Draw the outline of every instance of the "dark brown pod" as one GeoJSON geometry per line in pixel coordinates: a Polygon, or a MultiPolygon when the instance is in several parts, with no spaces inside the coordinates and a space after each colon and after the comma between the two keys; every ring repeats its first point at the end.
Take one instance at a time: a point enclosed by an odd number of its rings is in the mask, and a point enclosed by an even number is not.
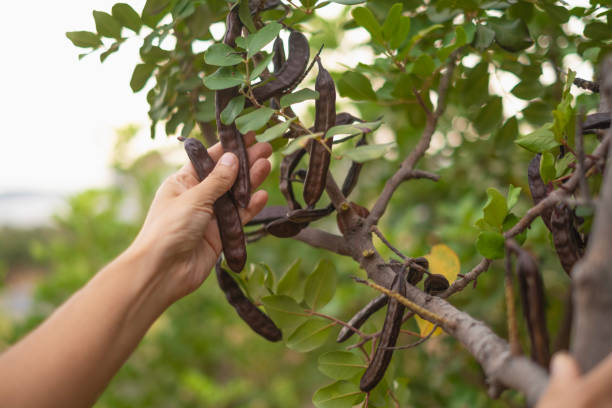
{"type": "Polygon", "coordinates": [[[426,279],[424,285],[425,292],[434,296],[444,292],[450,285],[447,278],[440,274],[430,274],[426,279]]]}
{"type": "MultiPolygon", "coordinates": [[[[360,381],[360,389],[365,392],[369,391],[377,385],[383,377],[393,355],[393,350],[400,332],[404,310],[404,306],[395,299],[391,298],[388,303],[387,311],[378,346],[375,351],[374,355],[360,381]]],[[[391,289],[404,297],[406,294],[406,282],[405,277],[401,274],[396,276],[391,289]]]]}
{"type": "MultiPolygon", "coordinates": [[[[541,154],[537,154],[529,163],[528,172],[528,183],[534,204],[536,205],[548,195],[548,187],[546,186],[541,178],[539,169],[541,154]]],[[[550,230],[550,220],[552,209],[548,208],[541,213],[541,217],[548,229],[550,230]]]]}
{"type": "MultiPolygon", "coordinates": [[[[226,193],[223,195],[214,203],[213,208],[217,221],[224,254],[229,267],[235,272],[240,272],[245,265],[247,256],[245,238],[238,209],[230,195],[226,193]]],[[[197,139],[187,138],[184,143],[185,150],[190,160],[196,171],[200,182],[206,178],[215,167],[215,163],[209,155],[205,147],[197,139]]]]}
{"type": "MultiPolygon", "coordinates": [[[[239,158],[239,169],[237,177],[231,190],[231,193],[237,204],[241,207],[246,208],[250,200],[250,181],[248,155],[242,134],[239,132],[234,123],[227,125],[223,124],[220,118],[221,113],[225,108],[232,98],[239,94],[239,87],[230,88],[219,90],[215,92],[215,108],[217,129],[220,143],[225,151],[234,153],[239,158]]],[[[238,14],[238,7],[234,7],[227,16],[226,23],[226,31],[223,42],[224,43],[234,48],[236,44],[235,39],[240,36],[242,26],[238,14]]]]}
{"type": "Polygon", "coordinates": [[[284,238],[292,237],[298,234],[308,224],[300,224],[292,222],[285,218],[283,218],[274,221],[268,224],[266,224],[265,228],[268,233],[277,237],[284,238]]]}
{"type": "Polygon", "coordinates": [[[280,179],[279,188],[286,200],[290,210],[296,210],[302,208],[298,201],[295,198],[291,180],[293,172],[306,152],[306,149],[298,149],[298,150],[284,157],[280,166],[280,179]]]}
{"type": "Polygon", "coordinates": [[[215,269],[219,286],[224,293],[229,303],[233,306],[240,317],[244,321],[257,333],[266,339],[272,342],[276,342],[282,339],[282,333],[272,320],[249,300],[242,292],[238,284],[229,274],[226,270],[222,268],[218,262],[215,269]]]}
{"type": "Polygon", "coordinates": [[[522,307],[527,324],[531,343],[531,349],[532,359],[543,367],[548,368],[549,364],[549,337],[546,320],[544,284],[535,259],[525,250],[520,250],[518,257],[517,268],[522,307]]]}
{"type": "Polygon", "coordinates": [[[287,206],[266,206],[254,217],[245,225],[250,226],[269,223],[278,219],[286,217],[289,210],[287,206]]]}
{"type": "Polygon", "coordinates": [[[607,129],[610,127],[612,112],[602,112],[591,114],[586,116],[584,121],[582,125],[582,130],[584,134],[593,133],[594,130],[601,129],[607,129]]]}
{"type": "MultiPolygon", "coordinates": [[[[413,258],[412,261],[421,268],[418,268],[411,265],[408,269],[407,280],[411,285],[415,286],[421,281],[423,277],[425,272],[422,270],[428,270],[429,266],[428,260],[422,256],[417,258],[413,258]]],[[[404,263],[391,258],[390,263],[390,267],[394,272],[399,273],[404,267],[404,263]]]]}
{"type": "Polygon", "coordinates": [[[550,220],[552,237],[554,246],[562,266],[566,273],[570,275],[575,264],[581,259],[584,254],[584,248],[585,246],[579,233],[574,226],[574,214],[568,206],[562,203],[558,203],[553,209],[550,220]]]}
{"type": "MultiPolygon", "coordinates": [[[[331,158],[330,152],[333,144],[333,138],[329,138],[323,142],[312,140],[308,143],[308,148],[310,156],[308,168],[303,192],[304,200],[311,209],[320,198],[325,188],[327,175],[331,158]]],[[[319,58],[318,61],[319,71],[315,85],[315,90],[319,93],[319,97],[315,103],[315,132],[325,134],[329,129],[335,125],[336,117],[335,103],[336,97],[336,93],[334,81],[328,71],[324,69],[319,58]]]]}
{"type": "Polygon", "coordinates": [[[304,223],[313,222],[325,217],[330,214],[334,211],[334,206],[329,207],[317,209],[299,209],[291,211],[287,214],[287,218],[291,221],[297,223],[304,223]]]}
{"type": "Polygon", "coordinates": [[[260,104],[275,96],[280,96],[294,88],[302,80],[307,68],[310,55],[310,50],[308,42],[305,36],[301,33],[297,31],[292,31],[289,37],[289,56],[285,62],[275,74],[276,79],[254,87],[252,91],[254,97],[260,104]]]}
{"type": "MultiPolygon", "coordinates": [[[[384,294],[377,297],[371,301],[355,314],[347,323],[350,326],[358,330],[368,319],[372,315],[383,307],[388,303],[388,297],[384,294]]],[[[354,331],[344,325],[338,335],[336,341],[339,343],[346,341],[354,334],[354,331]]]]}

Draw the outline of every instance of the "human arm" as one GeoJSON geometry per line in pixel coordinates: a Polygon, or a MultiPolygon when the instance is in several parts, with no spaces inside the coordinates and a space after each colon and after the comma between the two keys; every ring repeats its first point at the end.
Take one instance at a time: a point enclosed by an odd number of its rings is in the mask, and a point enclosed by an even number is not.
{"type": "MultiPolygon", "coordinates": [[[[0,405],[14,407],[84,407],[92,405],[114,375],[136,347],[150,326],[169,305],[199,287],[208,275],[222,249],[211,204],[232,185],[237,171],[234,155],[234,162],[228,166],[217,165],[213,173],[200,184],[190,163],[168,178],[158,190],[141,231],[127,250],[96,274],[94,278],[64,303],[43,323],[23,339],[0,355],[0,405]]],[[[256,144],[249,149],[252,186],[259,186],[268,173],[271,165],[265,158],[272,152],[269,144],[256,144]]],[[[267,199],[266,191],[254,193],[249,207],[241,212],[241,221],[246,222],[264,206],[267,199]]],[[[222,152],[218,145],[209,150],[213,159],[218,160],[222,152]]],[[[246,143],[254,141],[250,136],[246,143]]]]}

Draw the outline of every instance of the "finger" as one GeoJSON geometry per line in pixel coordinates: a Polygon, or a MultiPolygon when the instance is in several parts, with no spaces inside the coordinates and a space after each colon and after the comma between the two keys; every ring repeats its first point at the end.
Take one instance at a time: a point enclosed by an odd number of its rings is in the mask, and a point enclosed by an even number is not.
{"type": "Polygon", "coordinates": [[[245,224],[248,222],[264,208],[267,202],[268,198],[268,193],[264,190],[259,190],[253,194],[250,200],[248,207],[245,209],[240,208],[240,217],[243,224],[245,224]]]}
{"type": "Polygon", "coordinates": [[[252,166],[258,159],[270,157],[273,151],[272,146],[268,143],[256,143],[248,149],[249,165],[252,166]]]}
{"type": "Polygon", "coordinates": [[[250,178],[251,186],[253,190],[259,187],[265,179],[269,174],[271,169],[271,164],[269,160],[264,158],[261,158],[256,161],[250,169],[250,178]]]}
{"type": "Polygon", "coordinates": [[[551,384],[563,385],[575,382],[576,379],[580,377],[580,369],[575,359],[568,354],[563,352],[561,352],[554,355],[551,364],[551,384]]]}
{"type": "Polygon", "coordinates": [[[228,152],[222,156],[213,170],[203,181],[184,193],[185,200],[212,213],[212,207],[214,203],[218,198],[229,190],[236,178],[238,170],[238,157],[232,153],[228,152]]]}
{"type": "Polygon", "coordinates": [[[583,378],[583,382],[586,393],[599,396],[606,395],[610,396],[612,393],[612,389],[610,389],[610,379],[612,376],[612,354],[607,357],[588,373],[583,378]]]}

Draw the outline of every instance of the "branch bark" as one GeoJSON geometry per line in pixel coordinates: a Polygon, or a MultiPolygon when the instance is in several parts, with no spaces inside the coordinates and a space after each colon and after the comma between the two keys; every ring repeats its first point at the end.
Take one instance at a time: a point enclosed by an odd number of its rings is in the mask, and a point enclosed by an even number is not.
{"type": "MultiPolygon", "coordinates": [[[[574,296],[574,310],[575,320],[571,350],[578,360],[581,367],[585,372],[590,370],[612,351],[612,325],[610,325],[610,313],[612,309],[612,251],[610,251],[610,239],[612,235],[612,167],[609,162],[605,171],[600,198],[597,205],[597,209],[590,238],[585,257],[577,264],[572,273],[574,280],[573,292],[574,296]]],[[[612,59],[608,58],[604,63],[601,72],[602,79],[600,86],[602,105],[609,105],[612,100],[612,59]]],[[[612,138],[612,129],[608,129],[606,139],[612,138]]]]}

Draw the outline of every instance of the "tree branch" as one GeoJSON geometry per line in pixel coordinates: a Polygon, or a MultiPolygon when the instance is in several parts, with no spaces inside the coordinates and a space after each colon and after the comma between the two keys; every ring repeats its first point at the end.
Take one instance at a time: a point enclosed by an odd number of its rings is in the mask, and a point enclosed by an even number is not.
{"type": "Polygon", "coordinates": [[[350,247],[343,237],[320,230],[312,228],[305,228],[297,235],[292,238],[294,239],[303,242],[313,247],[327,250],[345,256],[352,256],[350,247]]]}
{"type": "MultiPolygon", "coordinates": [[[[380,196],[374,205],[367,219],[365,224],[369,226],[376,225],[385,212],[386,208],[394,193],[401,183],[411,178],[421,178],[425,172],[415,171],[415,167],[417,163],[429,147],[432,136],[437,126],[438,120],[443,113],[446,107],[446,100],[454,70],[456,66],[456,59],[463,48],[459,48],[450,55],[446,71],[441,77],[437,92],[438,98],[437,106],[434,112],[430,112],[426,110],[427,116],[426,124],[421,137],[415,148],[404,160],[397,171],[387,182],[380,196]]],[[[437,180],[437,176],[427,173],[427,178],[437,180]]]]}

